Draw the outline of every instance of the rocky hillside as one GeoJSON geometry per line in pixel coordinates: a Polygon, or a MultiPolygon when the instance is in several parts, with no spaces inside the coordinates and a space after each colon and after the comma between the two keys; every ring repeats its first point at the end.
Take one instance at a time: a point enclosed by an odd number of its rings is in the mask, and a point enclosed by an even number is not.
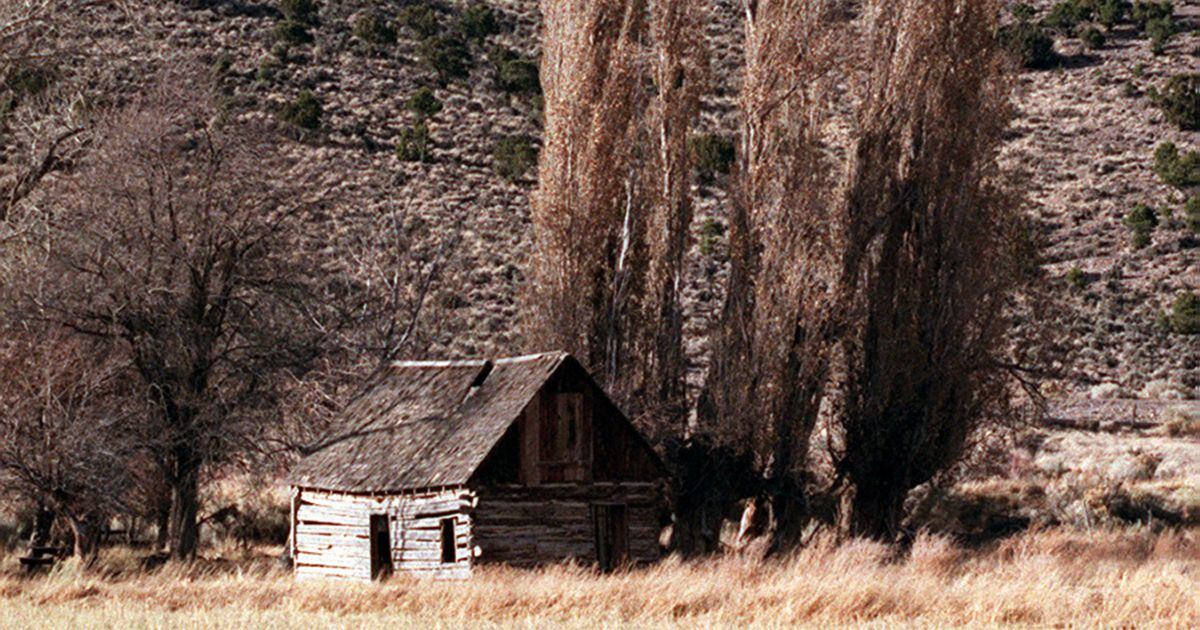
{"type": "MultiPolygon", "coordinates": [[[[1079,38],[1058,36],[1056,47],[1063,60],[1060,68],[1028,72],[1021,77],[1017,98],[1020,108],[1005,155],[1011,165],[1024,174],[1032,212],[1044,220],[1047,270],[1058,280],[1075,318],[1070,323],[1077,383],[1105,396],[1200,396],[1200,336],[1174,334],[1163,329],[1158,320],[1182,291],[1200,289],[1200,236],[1185,227],[1182,215],[1183,196],[1162,182],[1152,170],[1156,146],[1165,141],[1193,149],[1200,148],[1200,132],[1184,131],[1166,120],[1151,98],[1172,75],[1200,72],[1199,6],[1176,2],[1176,22],[1181,32],[1170,40],[1162,54],[1153,54],[1149,39],[1129,23],[1114,28],[1100,47],[1090,48],[1079,38]],[[1148,246],[1135,250],[1124,217],[1139,203],[1157,208],[1160,222],[1148,246]]],[[[1039,2],[1044,16],[1053,2],[1039,2]]]]}
{"type": "MultiPolygon", "coordinates": [[[[106,54],[119,58],[133,82],[148,76],[167,58],[197,57],[221,71],[232,102],[245,114],[275,121],[296,138],[287,148],[299,161],[298,172],[279,175],[319,181],[315,206],[326,214],[330,231],[366,224],[391,211],[404,211],[407,223],[432,252],[444,241],[449,264],[437,296],[436,352],[452,356],[507,352],[537,344],[519,339],[517,327],[522,264],[529,250],[528,193],[535,181],[528,148],[537,148],[539,98],[528,82],[528,70],[537,53],[537,0],[488,0],[494,25],[472,0],[322,1],[313,13],[295,14],[306,2],[268,0],[175,0],[142,4],[127,14],[113,8],[92,9],[92,25],[106,54]],[[459,41],[440,37],[454,29],[470,33],[459,41]],[[425,86],[436,101],[411,99],[425,86]]],[[[1043,220],[1046,270],[1068,304],[1070,336],[1076,350],[1069,392],[1111,396],[1200,397],[1200,336],[1168,333],[1159,317],[1181,290],[1200,291],[1200,238],[1183,224],[1181,194],[1159,181],[1152,170],[1154,149],[1163,141],[1200,150],[1200,133],[1183,131],[1165,120],[1150,95],[1172,75],[1200,71],[1200,8],[1177,2],[1176,23],[1181,29],[1156,56],[1143,32],[1126,23],[1110,30],[1105,43],[1091,48],[1073,34],[1056,37],[1061,65],[1022,74],[1017,97],[1020,111],[1004,154],[1009,166],[1022,175],[1031,212],[1043,220]],[[1132,248],[1125,216],[1139,203],[1156,207],[1161,218],[1147,247],[1132,248]]],[[[720,300],[725,196],[720,179],[697,188],[700,207],[686,288],[689,355],[698,366],[703,360],[705,331],[720,300]]],[[[707,131],[733,133],[740,20],[736,0],[716,0],[706,30],[713,47],[714,82],[703,119],[707,131]]],[[[1037,2],[1039,19],[1052,3],[1037,2]]]]}

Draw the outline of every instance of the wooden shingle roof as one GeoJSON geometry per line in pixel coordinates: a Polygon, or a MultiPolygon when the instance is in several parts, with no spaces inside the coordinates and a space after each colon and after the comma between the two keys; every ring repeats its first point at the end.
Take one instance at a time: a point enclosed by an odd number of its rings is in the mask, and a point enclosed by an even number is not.
{"type": "Polygon", "coordinates": [[[566,360],[575,361],[565,353],[551,353],[491,361],[398,362],[389,368],[348,407],[325,447],[300,461],[286,480],[290,485],[344,492],[381,493],[412,489],[465,484],[544,383],[566,360]]]}

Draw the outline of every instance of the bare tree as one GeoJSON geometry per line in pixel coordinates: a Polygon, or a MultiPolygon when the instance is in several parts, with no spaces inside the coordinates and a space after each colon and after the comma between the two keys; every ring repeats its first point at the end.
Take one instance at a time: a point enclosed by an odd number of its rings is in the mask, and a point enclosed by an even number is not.
{"type": "Polygon", "coordinates": [[[298,249],[304,181],[291,178],[270,134],[222,110],[213,83],[191,68],[174,69],[100,130],[87,162],[46,196],[42,249],[48,271],[44,284],[25,296],[31,317],[47,320],[89,337],[109,341],[126,354],[154,411],[142,433],[157,436],[156,455],[172,494],[171,551],[175,558],[193,557],[197,546],[200,472],[203,466],[228,462],[255,448],[265,429],[276,422],[281,383],[308,370],[330,334],[323,311],[328,286],[314,259],[298,249]]]}
{"type": "Polygon", "coordinates": [[[630,259],[645,265],[640,312],[630,326],[630,356],[622,377],[630,404],[625,405],[655,444],[684,437],[687,412],[683,334],[684,316],[681,302],[685,255],[690,243],[689,231],[694,216],[691,189],[691,159],[688,148],[689,135],[696,124],[708,70],[708,61],[703,40],[703,12],[696,3],[685,0],[653,0],[649,1],[648,61],[652,90],[647,99],[645,142],[641,191],[646,217],[644,229],[635,245],[644,253],[630,259]]]}
{"type": "Polygon", "coordinates": [[[745,3],[745,75],[740,98],[742,122],[734,204],[730,211],[731,270],[726,301],[714,342],[711,370],[700,403],[701,432],[721,443],[736,444],[754,455],[754,465],[763,477],[762,493],[769,499],[777,544],[792,538],[803,511],[802,481],[808,442],[824,397],[830,368],[837,311],[834,307],[840,225],[836,217],[830,161],[823,146],[837,31],[845,26],[837,22],[834,3],[821,0],[763,0],[745,3]]]}
{"type": "Polygon", "coordinates": [[[844,337],[846,372],[839,422],[844,442],[836,457],[837,474],[849,485],[843,518],[850,534],[890,539],[898,535],[904,499],[909,490],[954,466],[980,428],[1005,416],[1010,402],[1017,292],[1026,276],[1016,246],[1024,226],[1019,203],[1005,194],[998,174],[997,153],[1010,112],[1010,80],[995,37],[1001,2],[970,0],[876,0],[867,5],[869,63],[858,87],[859,107],[844,211],[849,241],[843,258],[842,295],[848,316],[844,337]]]}
{"type": "MultiPolygon", "coordinates": [[[[324,248],[331,238],[335,252],[329,263],[337,280],[326,294],[337,315],[337,327],[331,327],[328,351],[318,358],[313,369],[302,377],[294,376],[283,384],[281,423],[264,440],[267,456],[311,453],[341,436],[334,433],[337,415],[346,403],[362,392],[362,384],[373,381],[373,376],[396,360],[425,356],[441,326],[454,317],[440,302],[444,272],[452,264],[460,238],[460,226],[431,227],[410,211],[410,203],[388,205],[387,210],[369,218],[334,216],[330,230],[319,233],[312,249],[324,248]]],[[[407,196],[399,192],[394,198],[407,196]]]]}
{"type": "Polygon", "coordinates": [[[100,344],[73,337],[60,330],[40,330],[14,326],[6,328],[0,344],[0,489],[38,506],[40,523],[31,542],[38,545],[55,514],[67,518],[73,529],[76,554],[88,562],[95,559],[104,518],[127,509],[125,498],[131,485],[130,466],[139,444],[129,430],[129,419],[141,409],[130,387],[131,378],[100,344]]]}
{"type": "Polygon", "coordinates": [[[545,133],[539,168],[539,186],[533,197],[534,250],[526,299],[527,343],[538,348],[562,348],[574,353],[608,383],[621,371],[625,320],[636,304],[637,275],[645,271],[632,260],[645,218],[634,202],[637,177],[633,147],[638,125],[640,71],[637,59],[646,24],[642,0],[547,0],[542,3],[543,23],[542,79],[545,103],[545,133]]]}

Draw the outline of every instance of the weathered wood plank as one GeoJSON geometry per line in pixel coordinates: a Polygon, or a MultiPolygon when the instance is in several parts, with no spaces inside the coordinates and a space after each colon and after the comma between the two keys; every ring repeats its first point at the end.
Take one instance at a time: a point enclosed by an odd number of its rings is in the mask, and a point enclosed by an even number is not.
{"type": "Polygon", "coordinates": [[[369,518],[369,513],[365,511],[359,512],[347,512],[322,508],[317,508],[313,506],[301,505],[297,511],[297,517],[300,523],[314,523],[335,525],[366,526],[369,518]]]}
{"type": "Polygon", "coordinates": [[[336,525],[312,522],[300,522],[296,528],[298,533],[314,535],[325,535],[345,537],[359,537],[366,538],[369,534],[369,529],[367,525],[336,525]]]}
{"type": "Polygon", "coordinates": [[[369,541],[365,539],[354,538],[314,537],[298,536],[296,542],[297,545],[315,548],[329,549],[334,548],[346,548],[369,549],[369,541]]]}
{"type": "Polygon", "coordinates": [[[296,566],[323,567],[338,568],[352,570],[366,570],[369,574],[370,566],[369,558],[349,557],[327,553],[316,554],[304,552],[299,552],[296,557],[296,566]]]}
{"type": "Polygon", "coordinates": [[[438,560],[414,559],[405,559],[396,563],[397,568],[403,570],[442,570],[460,568],[470,568],[470,563],[465,560],[461,560],[454,563],[442,563],[438,560]]]}
{"type": "MultiPolygon", "coordinates": [[[[393,531],[393,543],[396,544],[402,541],[425,542],[441,542],[441,533],[440,529],[406,529],[393,531]]],[[[469,539],[471,536],[471,531],[461,527],[456,530],[456,539],[460,540],[469,539]]]]}
{"type": "Polygon", "coordinates": [[[369,548],[369,544],[367,540],[363,539],[343,540],[333,539],[327,537],[311,538],[307,538],[302,536],[297,538],[296,543],[296,547],[312,550],[334,550],[349,549],[364,550],[364,554],[369,548]]]}

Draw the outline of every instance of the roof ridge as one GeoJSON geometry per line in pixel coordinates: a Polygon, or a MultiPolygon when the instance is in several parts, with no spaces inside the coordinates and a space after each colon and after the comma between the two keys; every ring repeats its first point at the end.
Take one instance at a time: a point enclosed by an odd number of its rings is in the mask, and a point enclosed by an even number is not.
{"type": "Polygon", "coordinates": [[[458,360],[406,360],[392,361],[391,367],[428,367],[432,368],[441,367],[482,367],[488,363],[488,359],[462,359],[458,360]]]}
{"type": "Polygon", "coordinates": [[[559,358],[564,358],[570,354],[565,351],[551,351],[549,352],[534,353],[512,357],[499,358],[492,361],[495,363],[514,363],[531,361],[553,356],[559,358]]]}

